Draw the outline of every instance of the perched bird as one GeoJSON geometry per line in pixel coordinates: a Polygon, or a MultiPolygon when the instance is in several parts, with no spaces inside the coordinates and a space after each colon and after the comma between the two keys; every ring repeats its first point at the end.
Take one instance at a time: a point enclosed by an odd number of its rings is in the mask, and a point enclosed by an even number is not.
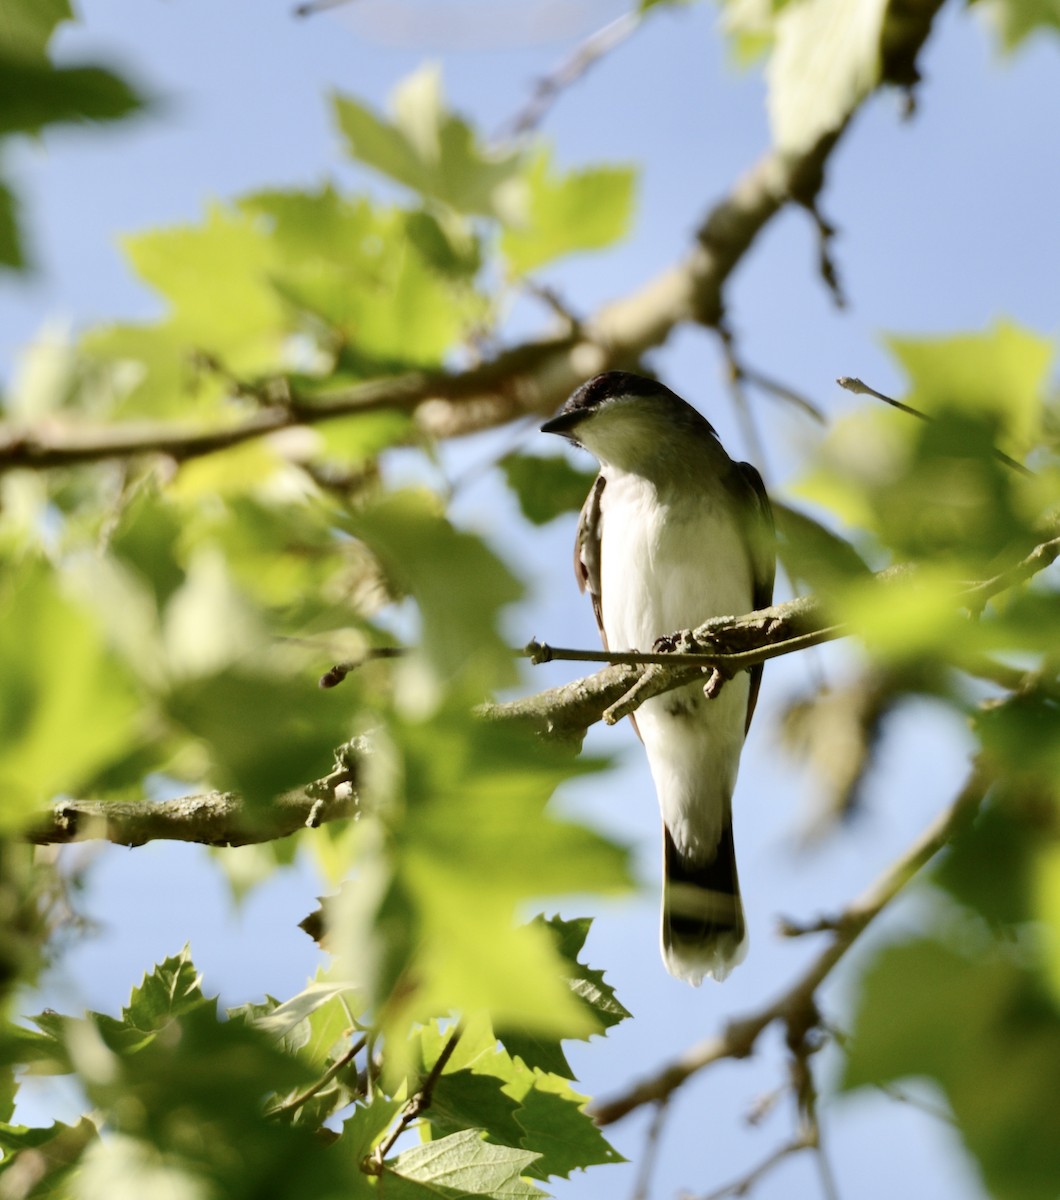
{"type": "MultiPolygon", "coordinates": [[[[580,386],[542,430],[563,436],[596,456],[601,468],[580,515],[575,551],[575,568],[580,590],[589,592],[605,648],[650,651],[659,639],[721,615],[738,615],[771,604],[775,565],[772,511],[760,476],[753,466],[730,459],[709,422],[676,394],[658,382],[626,372],[609,371],[580,386]]],[[[717,696],[708,700],[701,681],[648,700],[636,712],[633,722],[646,750],[663,820],[662,955],[668,972],[698,987],[706,974],[720,981],[746,955],[747,939],[733,844],[732,801],[742,746],[757,699],[762,668],[758,666],[727,681],[717,696]]]]}

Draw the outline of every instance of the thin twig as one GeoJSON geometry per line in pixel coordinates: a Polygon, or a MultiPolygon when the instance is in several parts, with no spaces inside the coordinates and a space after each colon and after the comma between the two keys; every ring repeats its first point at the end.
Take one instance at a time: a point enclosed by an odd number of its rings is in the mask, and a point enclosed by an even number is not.
{"type": "Polygon", "coordinates": [[[399,1138],[412,1123],[430,1107],[434,1088],[456,1048],[463,1031],[462,1026],[458,1025],[453,1031],[420,1088],[410,1099],[403,1110],[399,1122],[386,1140],[377,1147],[369,1161],[368,1174],[381,1174],[384,1167],[384,1159],[399,1138]]]}
{"type": "Polygon", "coordinates": [[[668,1098],[664,1098],[656,1104],[654,1113],[646,1134],[635,1184],[631,1200],[648,1200],[652,1175],[658,1158],[662,1134],[668,1112],[668,1098]]]}
{"type": "MultiPolygon", "coordinates": [[[[886,395],[869,386],[857,377],[841,376],[836,381],[838,385],[854,394],[871,396],[907,414],[926,422],[935,420],[931,415],[886,395]]],[[[1034,478],[1034,472],[1018,461],[994,446],[992,450],[994,457],[1013,470],[1026,477],[1034,478]]]]}
{"type": "Polygon", "coordinates": [[[292,1098],[267,1112],[267,1116],[280,1116],[299,1108],[320,1091],[365,1048],[367,1041],[367,1034],[360,1038],[324,1072],[320,1079],[292,1098]]]}
{"type": "Polygon", "coordinates": [[[354,2],[354,0],[305,0],[294,8],[293,15],[300,17],[306,17],[354,2]]]}
{"type": "Polygon", "coordinates": [[[960,793],[946,810],[925,830],[913,845],[845,910],[843,923],[827,946],[778,998],[747,1015],[730,1021],[722,1033],[695,1045],[678,1058],[620,1094],[591,1107],[590,1112],[599,1126],[612,1124],[639,1107],[666,1098],[693,1075],[724,1059],[748,1057],[762,1031],[779,1020],[786,1024],[805,1019],[817,991],[872,920],[900,893],[909,881],[975,814],[992,781],[984,765],[976,763],[960,793]]]}
{"type": "Polygon", "coordinates": [[[507,124],[503,139],[522,137],[537,129],[550,109],[562,92],[580,80],[600,59],[626,41],[639,28],[643,14],[635,9],[621,15],[586,38],[560,66],[536,82],[530,100],[507,124]]]}
{"type": "Polygon", "coordinates": [[[747,1195],[754,1185],[788,1157],[814,1147],[814,1143],[805,1134],[800,1134],[789,1142],[780,1147],[751,1169],[736,1179],[698,1198],[689,1196],[686,1200],[722,1200],[726,1197],[747,1195]]]}
{"type": "Polygon", "coordinates": [[[820,425],[827,425],[827,418],[821,409],[804,395],[789,385],[739,361],[736,368],[742,379],[766,393],[793,405],[820,425]]]}

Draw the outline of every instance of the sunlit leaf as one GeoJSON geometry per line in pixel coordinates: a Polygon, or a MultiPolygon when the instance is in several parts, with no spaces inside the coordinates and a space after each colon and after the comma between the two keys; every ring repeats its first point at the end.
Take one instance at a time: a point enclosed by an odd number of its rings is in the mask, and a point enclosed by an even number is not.
{"type": "Polygon", "coordinates": [[[427,493],[408,490],[392,494],[356,517],[351,529],[370,546],[399,590],[413,594],[422,620],[422,653],[439,678],[446,681],[459,672],[465,678],[479,678],[486,687],[514,679],[511,655],[496,628],[500,608],[518,599],[522,590],[507,568],[478,536],[455,529],[442,515],[436,500],[427,493]]]}
{"type": "Polygon", "coordinates": [[[622,238],[628,232],[633,212],[635,173],[630,167],[595,167],[560,175],[554,172],[548,154],[538,153],[525,174],[529,191],[525,214],[505,227],[501,239],[501,250],[514,273],[524,274],[566,254],[602,248],[622,238]]]}
{"type": "Polygon", "coordinates": [[[1055,342],[1008,321],[1000,320],[984,333],[925,338],[888,336],[887,345],[907,373],[911,387],[902,399],[908,404],[932,415],[954,410],[989,418],[1019,452],[1032,444],[1040,429],[1043,394],[1056,349],[1055,342]]]}
{"type": "Polygon", "coordinates": [[[845,0],[804,0],[786,5],[774,21],[775,45],[765,73],[769,84],[768,108],[775,146],[788,153],[800,153],[815,145],[822,137],[839,130],[864,97],[878,84],[881,68],[881,39],[889,0],[861,0],[853,4],[845,0]]]}
{"type": "Polygon", "coordinates": [[[387,121],[350,97],[334,96],[335,115],[351,156],[422,195],[443,202],[459,212],[499,216],[506,212],[505,188],[511,185],[520,167],[519,155],[510,151],[496,152],[480,147],[470,126],[446,109],[438,70],[428,65],[402,82],[393,98],[394,122],[387,121]]]}
{"type": "Polygon", "coordinates": [[[487,1196],[504,1200],[545,1195],[538,1188],[521,1178],[527,1167],[538,1158],[537,1154],[487,1143],[477,1131],[466,1130],[404,1152],[388,1165],[386,1194],[401,1197],[452,1197],[487,1196]]]}
{"type": "Polygon", "coordinates": [[[94,774],[139,744],[141,703],[126,668],[114,655],[91,609],[64,595],[57,580],[42,563],[21,562],[0,588],[0,675],[5,679],[0,698],[0,829],[11,831],[59,793],[77,795],[94,774]]]}

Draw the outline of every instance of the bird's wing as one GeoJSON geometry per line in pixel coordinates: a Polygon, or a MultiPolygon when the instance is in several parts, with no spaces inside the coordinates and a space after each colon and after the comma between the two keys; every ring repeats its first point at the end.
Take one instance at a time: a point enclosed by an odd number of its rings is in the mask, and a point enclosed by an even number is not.
{"type": "Polygon", "coordinates": [[[575,543],[574,559],[575,573],[580,591],[589,593],[603,645],[607,649],[607,639],[603,624],[601,598],[601,497],[606,482],[602,474],[597,476],[583,505],[579,518],[575,543]]]}
{"type": "MultiPolygon", "coordinates": [[[[776,563],[775,528],[772,507],[761,476],[754,466],[745,462],[736,463],[738,471],[750,490],[747,509],[747,536],[751,551],[753,579],[752,601],[755,610],[768,607],[772,602],[776,563]]],[[[749,669],[750,685],[745,729],[749,728],[759,693],[763,667],[759,665],[749,669]]]]}

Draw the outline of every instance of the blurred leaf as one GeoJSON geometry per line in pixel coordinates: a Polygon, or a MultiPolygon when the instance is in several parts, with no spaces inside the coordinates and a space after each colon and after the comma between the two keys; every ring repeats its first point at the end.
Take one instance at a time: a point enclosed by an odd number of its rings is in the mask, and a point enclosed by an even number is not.
{"type": "Polygon", "coordinates": [[[769,117],[775,146],[785,153],[799,154],[814,146],[821,138],[840,129],[848,117],[879,82],[881,68],[881,39],[889,0],[861,0],[853,5],[847,0],[802,0],[786,5],[774,21],[775,47],[766,69],[769,117]]]}
{"type": "Polygon", "coordinates": [[[969,1150],[975,1155],[991,1193],[1019,1200],[1054,1200],[1056,1179],[1060,1177],[1060,1141],[1056,1136],[1054,1084],[1060,1070],[1060,1012],[1046,1001],[1033,979],[995,950],[970,958],[937,941],[923,940],[885,948],[865,974],[843,1080],[846,1089],[914,1076],[934,1077],[943,1089],[969,1150]]]}
{"type": "Polygon", "coordinates": [[[584,968],[572,969],[559,952],[553,932],[543,924],[517,925],[518,914],[530,898],[579,891],[616,891],[628,886],[627,852],[585,828],[549,816],[546,805],[559,781],[595,767],[521,729],[477,719],[458,701],[421,724],[393,717],[388,726],[388,742],[367,755],[363,794],[380,819],[358,823],[359,849],[353,878],[326,908],[329,947],[339,956],[339,971],[368,989],[373,1009],[385,1021],[391,1070],[412,1025],[455,1010],[468,1019],[485,1012],[496,1029],[522,1031],[548,1040],[589,1035],[602,1029],[609,1001],[603,993],[594,1006],[579,995],[595,984],[584,968]],[[518,863],[512,862],[511,846],[519,845],[518,863]]]}
{"type": "Polygon", "coordinates": [[[427,492],[407,490],[394,493],[357,515],[351,523],[352,531],[364,540],[383,565],[388,577],[399,590],[413,594],[422,619],[422,653],[438,680],[447,681],[457,674],[482,690],[514,681],[512,655],[497,630],[500,609],[520,598],[523,590],[506,568],[478,536],[455,529],[443,516],[437,500],[427,492]]]}
{"type": "Polygon", "coordinates": [[[372,204],[364,197],[344,198],[328,185],[317,192],[265,191],[242,198],[240,207],[271,240],[275,257],[267,278],[288,307],[323,322],[330,328],[331,353],[339,349],[344,364],[360,368],[359,376],[386,374],[423,366],[436,368],[467,327],[483,313],[483,302],[461,281],[463,271],[455,270],[456,283],[440,270],[439,255],[444,256],[438,238],[446,239],[436,218],[372,204]],[[439,237],[432,240],[427,233],[428,225],[439,237]],[[413,226],[419,235],[409,238],[413,226]]]}
{"type": "Polygon", "coordinates": [[[521,219],[507,224],[501,236],[501,251],[515,274],[527,274],[544,264],[567,254],[603,248],[621,239],[628,231],[632,218],[636,173],[632,167],[595,167],[560,175],[553,173],[548,154],[541,152],[533,159],[526,174],[529,191],[527,210],[521,219]]]}
{"type": "Polygon", "coordinates": [[[521,168],[518,153],[490,151],[479,145],[470,126],[446,109],[437,67],[425,66],[402,82],[393,97],[394,122],[388,122],[351,98],[335,95],[333,101],[338,123],[351,156],[422,195],[444,203],[459,212],[502,217],[507,207],[504,194],[521,168]]]}
{"type": "Polygon", "coordinates": [[[19,1173],[24,1171],[25,1178],[33,1181],[32,1197],[36,1200],[68,1194],[61,1186],[69,1177],[71,1170],[98,1138],[98,1129],[88,1117],[82,1117],[75,1126],[56,1121],[46,1128],[29,1128],[22,1126],[0,1125],[0,1148],[5,1152],[0,1167],[0,1193],[21,1197],[27,1194],[17,1181],[19,1173]]]}
{"type": "Polygon", "coordinates": [[[899,699],[894,683],[886,673],[867,670],[851,681],[834,687],[820,687],[810,695],[792,698],[781,713],[779,732],[782,745],[812,771],[812,833],[817,834],[833,831],[837,822],[849,818],[861,808],[864,787],[876,762],[883,722],[899,699]]]}
{"type": "Polygon", "coordinates": [[[4,7],[2,37],[4,49],[30,59],[44,59],[47,46],[57,26],[64,21],[75,19],[69,0],[9,0],[4,7]]]}
{"type": "Polygon", "coordinates": [[[112,552],[123,562],[134,569],[150,591],[160,612],[186,579],[178,558],[177,547],[181,532],[181,521],[178,509],[157,492],[145,488],[125,506],[118,526],[111,535],[110,546],[112,552]]]}
{"type": "Polygon", "coordinates": [[[957,605],[955,581],[944,571],[923,566],[894,578],[883,584],[873,578],[848,585],[833,610],[837,619],[848,621],[878,659],[884,663],[904,664],[911,667],[954,653],[960,648],[972,649],[968,643],[975,633],[973,624],[957,605]]]}
{"type": "Polygon", "coordinates": [[[788,574],[794,582],[805,583],[811,591],[826,593],[840,582],[869,575],[869,568],[851,543],[804,513],[774,501],[773,510],[779,540],[778,553],[788,574]]]}
{"type": "Polygon", "coordinates": [[[0,675],[4,680],[0,702],[0,831],[12,831],[59,794],[76,795],[107,765],[138,746],[141,740],[141,702],[123,665],[115,657],[90,609],[63,595],[58,582],[42,562],[23,561],[0,586],[0,675]]]}
{"type": "Polygon", "coordinates": [[[55,67],[46,61],[36,62],[4,49],[0,49],[0,136],[16,132],[35,133],[49,124],[79,121],[106,121],[124,118],[141,107],[144,102],[128,83],[112,72],[99,67],[55,67]]]}
{"type": "Polygon", "coordinates": [[[144,1141],[119,1135],[112,1136],[90,1147],[79,1167],[74,1190],[68,1194],[79,1200],[137,1200],[145,1196],[156,1197],[160,1200],[212,1200],[216,1193],[210,1182],[187,1161],[168,1155],[144,1141]]]}
{"type": "Polygon", "coordinates": [[[175,684],[164,701],[169,715],[208,748],[216,774],[212,781],[221,788],[240,792],[249,803],[266,803],[284,791],[302,785],[326,773],[332,766],[334,749],[351,737],[351,707],[358,701],[352,696],[338,702],[332,693],[320,691],[305,680],[232,667],[175,684]]]}
{"type": "Polygon", "coordinates": [[[17,219],[17,206],[14,195],[8,187],[0,179],[0,265],[20,269],[27,265],[26,259],[19,234],[17,219]]]}
{"type": "Polygon", "coordinates": [[[561,456],[544,457],[514,453],[499,461],[508,485],[515,493],[524,516],[534,525],[544,525],[564,513],[579,511],[595,478],[595,472],[577,469],[561,456]]]}
{"type": "Polygon", "coordinates": [[[1060,31],[1060,0],[969,0],[985,13],[999,35],[1003,50],[1009,54],[1020,48],[1026,40],[1036,34],[1060,31]]]}
{"type": "Polygon", "coordinates": [[[471,224],[450,214],[444,217],[427,211],[414,211],[406,216],[406,231],[409,239],[419,251],[425,262],[447,275],[472,278],[482,266],[482,248],[471,224]]]}
{"type": "Polygon", "coordinates": [[[1060,700],[1034,688],[1009,697],[1005,702],[981,711],[977,714],[974,727],[988,760],[1002,776],[1031,792],[1042,785],[1050,789],[1060,788],[1060,700]]]}
{"type": "Polygon", "coordinates": [[[539,1189],[521,1178],[525,1171],[539,1156],[532,1153],[487,1143],[475,1130],[466,1130],[404,1152],[389,1163],[385,1178],[386,1194],[401,1199],[417,1197],[450,1197],[454,1200],[470,1196],[495,1197],[502,1200],[545,1195],[539,1189]]]}
{"type": "Polygon", "coordinates": [[[124,249],[136,273],[165,297],[172,309],[171,326],[188,355],[193,351],[205,351],[217,356],[227,369],[241,374],[267,368],[275,362],[285,318],[284,306],[268,281],[278,262],[277,248],[253,216],[212,204],[202,225],[156,230],[124,238],[124,249]]]}
{"type": "Polygon", "coordinates": [[[885,342],[904,369],[910,381],[910,390],[903,398],[906,403],[929,414],[940,415],[956,411],[985,418],[1021,451],[1031,446],[1040,433],[1042,401],[1056,347],[1055,342],[1002,319],[985,332],[948,337],[912,338],[889,336],[885,342]]]}

